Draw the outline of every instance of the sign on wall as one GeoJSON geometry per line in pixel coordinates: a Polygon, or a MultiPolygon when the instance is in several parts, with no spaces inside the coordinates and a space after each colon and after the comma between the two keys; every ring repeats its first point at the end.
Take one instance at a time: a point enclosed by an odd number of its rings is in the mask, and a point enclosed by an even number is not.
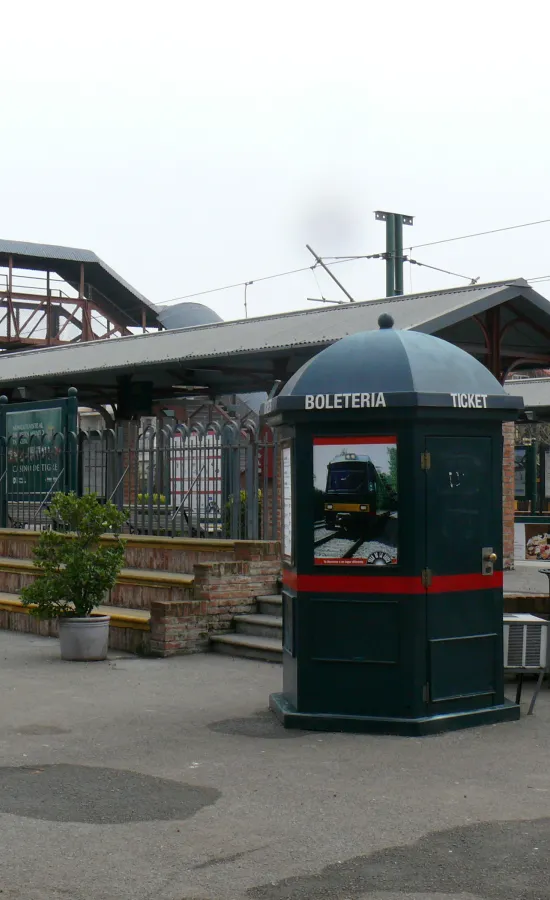
{"type": "Polygon", "coordinates": [[[544,472],[545,499],[550,498],[550,450],[546,450],[544,456],[545,461],[544,472]]]}
{"type": "Polygon", "coordinates": [[[526,463],[527,455],[525,447],[515,447],[515,498],[524,498],[526,495],[526,463]]]}
{"type": "Polygon", "coordinates": [[[63,429],[63,411],[61,407],[51,407],[20,411],[6,411],[5,420],[6,453],[7,465],[7,485],[8,495],[42,496],[48,493],[61,479],[64,462],[65,443],[63,429]]]}
{"type": "Polygon", "coordinates": [[[385,566],[397,564],[398,555],[398,509],[397,442],[395,437],[315,437],[313,443],[313,470],[315,513],[314,518],[314,565],[362,566],[370,565],[385,566]]]}

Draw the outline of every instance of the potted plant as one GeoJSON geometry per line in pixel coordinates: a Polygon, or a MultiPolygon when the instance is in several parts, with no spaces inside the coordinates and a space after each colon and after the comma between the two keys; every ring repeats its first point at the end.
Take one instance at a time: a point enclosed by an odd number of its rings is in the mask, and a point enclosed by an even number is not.
{"type": "Polygon", "coordinates": [[[89,661],[105,659],[107,654],[110,616],[93,614],[93,610],[103,602],[106,595],[113,587],[124,560],[124,542],[118,534],[125,521],[125,514],[109,501],[101,503],[94,493],[80,497],[73,493],[57,493],[50,504],[49,513],[57,527],[61,526],[65,530],[43,531],[33,552],[38,577],[21,592],[22,601],[31,614],[43,619],[59,619],[61,659],[89,661]],[[101,546],[100,537],[107,532],[114,532],[114,540],[105,546],[101,546]]]}

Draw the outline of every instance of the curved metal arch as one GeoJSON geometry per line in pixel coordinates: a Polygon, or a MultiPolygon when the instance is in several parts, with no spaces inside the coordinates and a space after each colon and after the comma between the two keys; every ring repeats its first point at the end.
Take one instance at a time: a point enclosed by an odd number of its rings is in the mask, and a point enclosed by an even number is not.
{"type": "Polygon", "coordinates": [[[523,358],[519,358],[515,360],[504,370],[502,379],[503,383],[515,369],[522,365],[528,364],[530,365],[534,362],[540,363],[542,367],[546,368],[550,367],[550,357],[542,358],[544,357],[536,357],[527,359],[523,358]]]}
{"type": "Polygon", "coordinates": [[[472,315],[472,318],[478,325],[484,336],[486,350],[490,352],[491,344],[489,332],[485,324],[479,315],[472,315]]]}
{"type": "Polygon", "coordinates": [[[189,426],[185,423],[178,423],[173,430],[172,438],[179,437],[177,436],[181,437],[185,440],[189,440],[188,439],[190,432],[189,426]]]}
{"type": "Polygon", "coordinates": [[[253,420],[249,419],[244,419],[240,424],[240,433],[245,435],[249,437],[250,443],[255,443],[258,439],[258,429],[257,425],[253,420]]]}

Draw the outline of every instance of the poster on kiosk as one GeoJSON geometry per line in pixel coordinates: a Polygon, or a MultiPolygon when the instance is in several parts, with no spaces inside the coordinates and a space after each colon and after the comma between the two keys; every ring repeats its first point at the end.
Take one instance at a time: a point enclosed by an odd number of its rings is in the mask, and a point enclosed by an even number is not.
{"type": "Polygon", "coordinates": [[[398,562],[398,530],[397,445],[395,436],[342,437],[315,437],[313,443],[313,474],[316,510],[314,528],[314,562],[316,566],[392,566],[398,562]]]}

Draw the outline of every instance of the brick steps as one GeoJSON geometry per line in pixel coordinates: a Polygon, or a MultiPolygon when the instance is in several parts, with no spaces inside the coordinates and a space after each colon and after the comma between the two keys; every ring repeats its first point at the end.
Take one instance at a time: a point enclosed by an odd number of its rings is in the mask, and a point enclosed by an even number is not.
{"type": "MultiPolygon", "coordinates": [[[[204,652],[210,647],[209,635],[225,635],[229,629],[235,628],[234,615],[263,615],[280,618],[282,606],[278,596],[269,604],[271,592],[277,591],[280,574],[280,545],[274,541],[233,541],[125,535],[125,563],[116,584],[105,601],[107,608],[100,610],[111,615],[111,645],[121,649],[147,652],[162,657],[182,653],[204,652]],[[258,602],[258,595],[267,595],[258,602]]],[[[28,614],[19,601],[21,591],[38,576],[33,553],[41,532],[21,529],[0,529],[0,596],[5,600],[0,605],[0,628],[46,635],[56,636],[57,623],[43,622],[28,614]]],[[[275,640],[281,648],[280,623],[268,620],[262,622],[244,620],[239,626],[240,638],[275,640]],[[244,633],[258,628],[266,632],[262,635],[244,633]]],[[[114,540],[112,534],[100,538],[102,544],[107,545],[114,540]]]]}
{"type": "MultiPolygon", "coordinates": [[[[111,606],[99,606],[93,614],[110,616],[109,641],[109,648],[134,652],[146,652],[148,648],[148,641],[150,629],[150,614],[148,610],[119,608],[111,606]]],[[[0,628],[12,631],[30,633],[45,636],[57,637],[58,621],[37,620],[23,604],[18,594],[0,591],[0,628]]]]}
{"type": "MultiPolygon", "coordinates": [[[[150,609],[151,602],[155,600],[186,600],[191,598],[195,579],[193,575],[177,572],[136,568],[123,568],[120,572],[115,586],[111,592],[109,606],[125,608],[138,608],[144,610],[150,609]]],[[[36,567],[33,559],[19,559],[8,557],[0,557],[0,592],[17,593],[36,577],[36,567]]]]}
{"type": "Polygon", "coordinates": [[[224,653],[228,655],[261,660],[278,663],[282,662],[282,643],[278,639],[234,633],[215,635],[210,638],[213,650],[220,653],[224,653]]]}
{"type": "MultiPolygon", "coordinates": [[[[117,583],[140,584],[156,584],[176,586],[191,586],[194,581],[194,575],[136,568],[122,568],[117,578],[117,583]]],[[[0,571],[11,573],[22,573],[35,574],[36,567],[33,559],[16,559],[8,557],[0,557],[0,571]]]]}
{"type": "Polygon", "coordinates": [[[256,598],[257,612],[235,615],[232,621],[235,631],[227,633],[209,636],[212,651],[234,656],[265,660],[265,661],[282,663],[282,598],[278,595],[261,595],[256,598]]]}
{"type": "Polygon", "coordinates": [[[273,638],[282,641],[282,617],[255,613],[236,615],[233,620],[237,634],[245,634],[273,638]]]}
{"type": "Polygon", "coordinates": [[[282,615],[282,597],[278,594],[271,595],[261,595],[256,598],[259,613],[281,617],[282,615]]]}

